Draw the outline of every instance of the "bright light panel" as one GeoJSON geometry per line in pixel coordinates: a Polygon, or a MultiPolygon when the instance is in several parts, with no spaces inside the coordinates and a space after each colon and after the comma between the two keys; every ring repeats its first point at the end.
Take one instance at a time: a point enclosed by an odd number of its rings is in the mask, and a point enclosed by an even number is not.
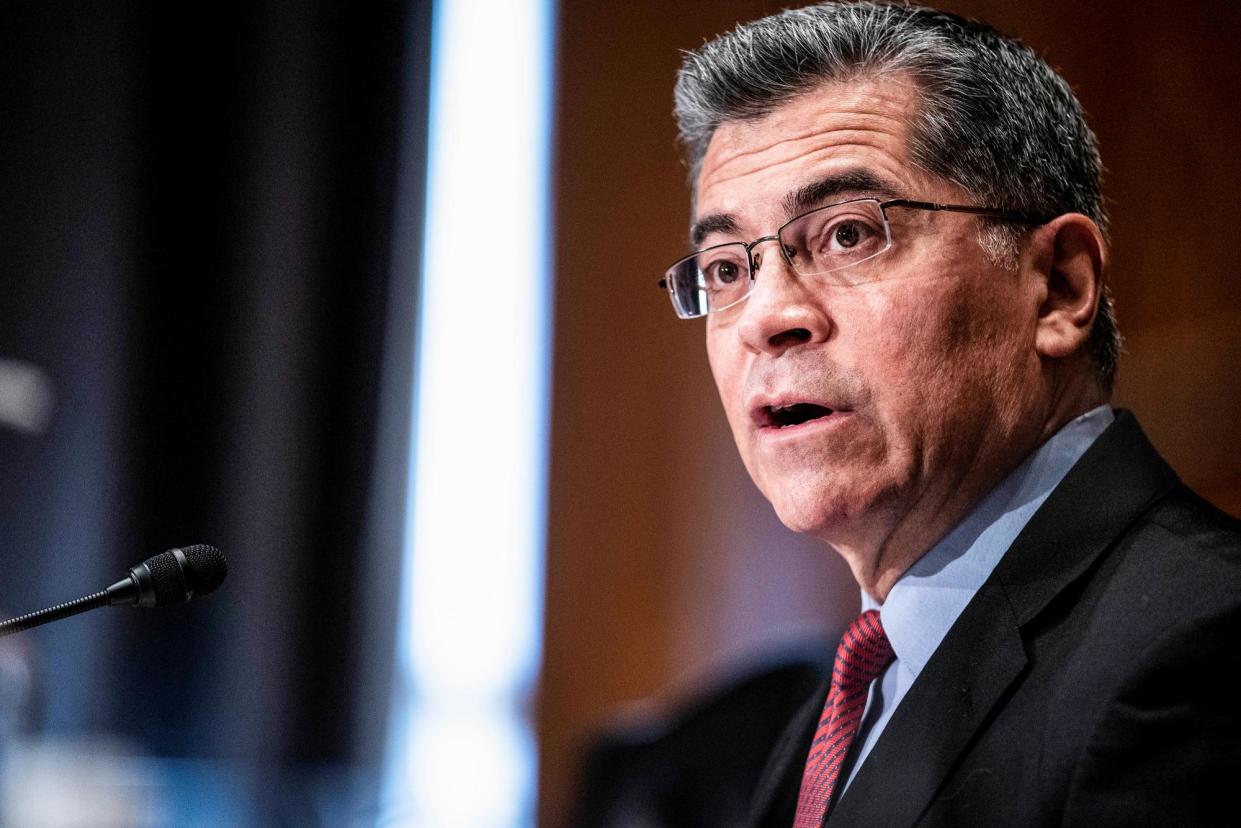
{"type": "Polygon", "coordinates": [[[398,661],[402,679],[398,688],[382,825],[499,827],[533,825],[535,762],[527,702],[539,668],[541,637],[550,321],[548,198],[552,22],[551,0],[441,0],[434,9],[424,267],[420,305],[410,496],[398,661]]]}

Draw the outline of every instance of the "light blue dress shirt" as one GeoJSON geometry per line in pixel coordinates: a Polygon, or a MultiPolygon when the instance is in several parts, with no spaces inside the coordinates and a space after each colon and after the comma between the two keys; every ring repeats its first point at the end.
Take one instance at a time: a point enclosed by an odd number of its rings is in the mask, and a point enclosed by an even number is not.
{"type": "Polygon", "coordinates": [[[877,609],[896,658],[871,685],[859,735],[862,741],[847,778],[845,790],[875,744],[894,711],[959,616],[1027,523],[1080,457],[1115,418],[1106,404],[1077,417],[1052,436],[1018,467],[955,528],[924,555],[895,583],[882,606],[862,591],[862,610],[877,609]]]}

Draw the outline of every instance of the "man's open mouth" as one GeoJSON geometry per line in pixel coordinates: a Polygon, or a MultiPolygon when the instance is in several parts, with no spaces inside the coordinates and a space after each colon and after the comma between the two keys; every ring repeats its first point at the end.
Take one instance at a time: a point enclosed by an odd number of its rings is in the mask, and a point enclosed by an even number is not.
{"type": "Polygon", "coordinates": [[[803,424],[807,422],[829,416],[834,413],[833,409],[813,403],[795,403],[790,405],[780,406],[764,406],[762,410],[764,427],[785,428],[803,424]]]}

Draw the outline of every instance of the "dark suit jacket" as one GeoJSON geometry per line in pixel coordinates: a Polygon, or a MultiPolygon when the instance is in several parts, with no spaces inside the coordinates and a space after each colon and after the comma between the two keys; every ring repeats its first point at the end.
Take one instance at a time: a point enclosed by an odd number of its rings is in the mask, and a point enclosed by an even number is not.
{"type": "MultiPolygon", "coordinates": [[[[829,814],[828,826],[1028,826],[1241,825],[1241,584],[1241,525],[1191,493],[1155,452],[1131,414],[1122,411],[1044,503],[962,614],[900,704],[851,784],[829,814]]],[[[828,688],[824,684],[804,706],[778,746],[755,795],[752,825],[791,827],[803,763],[828,688]]]]}

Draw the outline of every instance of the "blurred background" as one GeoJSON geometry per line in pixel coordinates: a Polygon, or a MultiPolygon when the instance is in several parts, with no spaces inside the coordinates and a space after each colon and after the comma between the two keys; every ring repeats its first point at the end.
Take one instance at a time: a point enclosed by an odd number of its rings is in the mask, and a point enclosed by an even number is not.
{"type": "MultiPolygon", "coordinates": [[[[582,767],[590,745],[654,743],[717,691],[792,661],[813,665],[857,607],[857,591],[839,560],[780,526],[737,460],[706,366],[700,323],[678,321],[654,281],[685,250],[689,198],[669,110],[680,51],[784,4],[735,0],[521,3],[409,0],[216,3],[210,6],[114,1],[6,4],[0,16],[0,607],[9,616],[97,591],[147,556],[179,544],[216,543],[229,558],[229,581],[200,603],[157,611],[108,609],[0,640],[0,825],[318,826],[590,824],[582,792],[599,793],[597,768],[582,767]]],[[[1241,254],[1234,227],[1241,135],[1241,9],[1232,4],[966,0],[939,4],[1023,37],[1073,83],[1101,142],[1114,232],[1113,288],[1128,347],[1116,393],[1186,480],[1226,510],[1241,514],[1241,254]]]]}

